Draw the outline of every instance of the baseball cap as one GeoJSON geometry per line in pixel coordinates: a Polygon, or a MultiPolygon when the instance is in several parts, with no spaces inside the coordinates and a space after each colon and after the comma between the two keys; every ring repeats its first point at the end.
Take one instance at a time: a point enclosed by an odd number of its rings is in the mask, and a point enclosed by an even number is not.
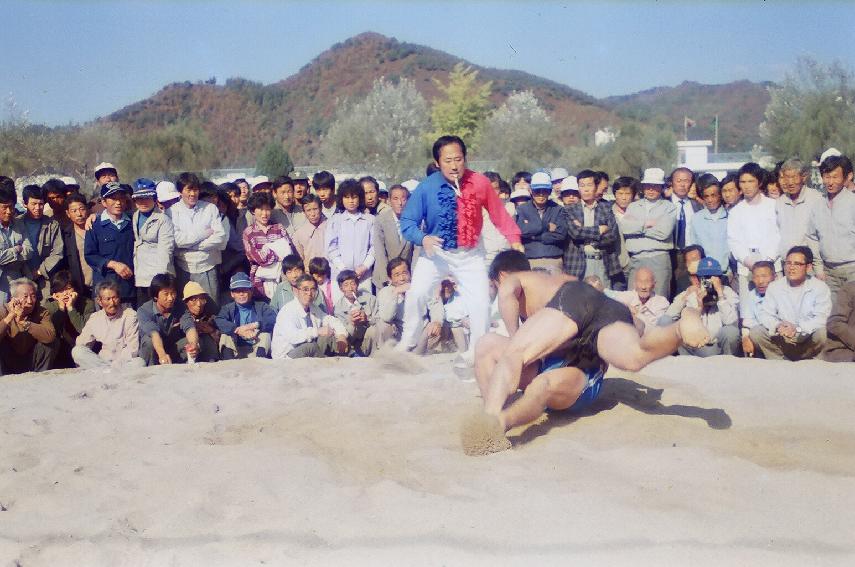
{"type": "Polygon", "coordinates": [[[107,170],[111,170],[115,173],[117,173],[117,169],[112,163],[106,162],[100,162],[95,168],[94,173],[96,180],[98,177],[100,172],[107,170]]]}
{"type": "Polygon", "coordinates": [[[156,195],[159,202],[163,204],[180,198],[181,196],[176,189],[174,183],[167,181],[161,181],[156,186],[156,195]]]}
{"type": "Polygon", "coordinates": [[[134,183],[132,197],[133,199],[154,198],[157,196],[155,181],[145,178],[139,178],[134,183]]]}
{"type": "Polygon", "coordinates": [[[532,175],[531,180],[530,186],[532,191],[543,190],[552,190],[552,183],[549,175],[545,172],[537,172],[532,175]]]}
{"type": "Polygon", "coordinates": [[[705,257],[700,260],[697,267],[696,275],[700,277],[720,276],[723,274],[722,269],[718,261],[711,257],[705,257]]]}
{"type": "Polygon", "coordinates": [[[115,182],[108,182],[101,187],[100,191],[100,195],[101,199],[103,199],[118,193],[124,192],[126,190],[119,183],[115,182]]]}
{"type": "Polygon", "coordinates": [[[248,275],[243,272],[238,272],[231,277],[229,287],[230,290],[247,289],[253,287],[248,275]]]}

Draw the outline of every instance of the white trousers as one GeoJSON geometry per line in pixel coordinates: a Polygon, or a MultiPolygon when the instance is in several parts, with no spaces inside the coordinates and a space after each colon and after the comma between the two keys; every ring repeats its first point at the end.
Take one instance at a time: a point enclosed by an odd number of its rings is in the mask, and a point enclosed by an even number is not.
{"type": "Polygon", "coordinates": [[[415,265],[409,290],[406,295],[404,310],[404,325],[400,344],[402,348],[412,348],[417,344],[423,325],[424,317],[429,299],[437,294],[439,283],[449,275],[457,282],[458,288],[467,308],[470,320],[470,339],[467,353],[471,356],[474,352],[474,346],[488,330],[490,305],[489,288],[484,248],[480,245],[472,249],[438,250],[431,258],[422,253],[415,265]]]}
{"type": "Polygon", "coordinates": [[[145,367],[145,361],[138,357],[134,357],[129,361],[125,361],[120,364],[114,365],[102,358],[86,346],[75,346],[72,350],[72,357],[76,365],[80,368],[85,369],[108,368],[112,367],[139,368],[145,367]]]}

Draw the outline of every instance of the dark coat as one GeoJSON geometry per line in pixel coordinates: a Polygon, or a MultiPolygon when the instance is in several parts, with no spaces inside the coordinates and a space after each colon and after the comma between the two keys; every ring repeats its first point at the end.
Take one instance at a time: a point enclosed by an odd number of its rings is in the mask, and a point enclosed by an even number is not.
{"type": "Polygon", "coordinates": [[[836,296],[831,314],[827,322],[828,340],[826,344],[824,356],[825,360],[833,362],[850,362],[855,361],[855,281],[846,284],[839,289],[836,296]]]}
{"type": "Polygon", "coordinates": [[[617,224],[610,203],[603,201],[599,201],[594,211],[595,219],[594,226],[585,227],[583,203],[579,203],[565,207],[568,220],[568,228],[569,240],[564,256],[564,268],[567,273],[581,278],[585,277],[586,261],[584,246],[589,243],[596,248],[602,256],[607,275],[611,277],[621,273],[619,258],[620,248],[620,239],[617,224]],[[601,235],[599,228],[600,224],[608,227],[608,231],[601,235]]]}
{"type": "Polygon", "coordinates": [[[111,261],[117,261],[123,263],[133,269],[134,236],[132,224],[129,220],[123,224],[120,231],[110,220],[104,220],[98,217],[91,228],[86,234],[84,246],[84,254],[87,262],[93,269],[93,288],[97,287],[98,283],[106,279],[112,279],[118,283],[122,300],[128,302],[133,302],[136,297],[134,278],[126,280],[118,276],[115,271],[106,266],[111,261]]]}
{"type": "Polygon", "coordinates": [[[523,203],[517,207],[515,219],[521,231],[521,240],[525,248],[526,257],[530,259],[551,258],[562,258],[568,234],[568,226],[566,214],[563,207],[552,201],[547,201],[542,219],[533,203],[523,203]],[[556,224],[556,231],[549,231],[549,223],[556,224]]]}
{"type": "MultiPolygon", "coordinates": [[[[233,335],[235,330],[239,325],[239,316],[237,304],[234,301],[223,306],[215,319],[215,324],[221,333],[233,335]]],[[[266,302],[260,301],[254,301],[253,306],[259,325],[259,333],[272,333],[276,320],[277,314],[266,302]]]]}
{"type": "Polygon", "coordinates": [[[67,223],[60,226],[61,234],[64,247],[64,256],[62,266],[69,270],[73,282],[78,290],[85,290],[84,279],[74,227],[73,223],[67,223]]]}

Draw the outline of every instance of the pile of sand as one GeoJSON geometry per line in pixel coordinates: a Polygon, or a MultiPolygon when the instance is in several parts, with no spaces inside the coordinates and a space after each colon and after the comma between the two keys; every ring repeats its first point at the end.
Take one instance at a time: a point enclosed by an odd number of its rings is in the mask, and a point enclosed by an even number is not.
{"type": "Polygon", "coordinates": [[[511,435],[513,450],[477,458],[464,456],[459,441],[460,420],[480,405],[476,386],[454,378],[449,357],[433,357],[421,374],[409,374],[367,359],[291,362],[251,361],[106,373],[74,371],[0,378],[0,565],[182,565],[381,564],[385,565],[570,564],[574,561],[613,565],[781,565],[854,564],[855,549],[855,365],[797,364],[722,358],[669,358],[648,367],[643,374],[610,378],[592,412],[581,417],[556,414],[511,435]]]}

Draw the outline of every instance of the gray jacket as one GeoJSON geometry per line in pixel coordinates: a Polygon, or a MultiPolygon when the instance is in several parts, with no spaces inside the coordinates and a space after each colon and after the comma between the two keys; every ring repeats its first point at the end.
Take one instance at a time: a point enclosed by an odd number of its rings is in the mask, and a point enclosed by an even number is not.
{"type": "Polygon", "coordinates": [[[651,202],[646,199],[641,199],[630,204],[625,215],[619,220],[620,230],[624,237],[627,250],[630,256],[641,255],[648,255],[672,250],[674,246],[673,239],[674,228],[676,221],[676,208],[670,200],[661,199],[651,202]],[[650,227],[644,226],[649,223],[653,223],[650,227]]]}
{"type": "Polygon", "coordinates": [[[148,287],[153,277],[158,274],[165,273],[175,274],[173,259],[175,245],[173,224],[169,217],[158,211],[153,211],[151,215],[142,225],[138,231],[137,226],[140,213],[135,211],[132,218],[132,226],[134,234],[134,260],[135,284],[139,287],[148,287]]]}
{"type": "Polygon", "coordinates": [[[389,261],[397,257],[403,258],[412,264],[413,252],[413,244],[402,236],[395,219],[394,212],[389,208],[379,213],[375,218],[372,238],[374,245],[375,259],[372,278],[377,288],[382,288],[389,279],[387,273],[387,265],[389,261]]]}
{"type": "Polygon", "coordinates": [[[26,230],[21,219],[13,219],[10,224],[8,230],[0,227],[0,291],[8,293],[10,281],[23,277],[33,277],[27,262],[35,253],[29,241],[25,236],[26,230]]]}
{"type": "MultiPolygon", "coordinates": [[[[383,288],[377,293],[377,306],[379,319],[390,324],[396,323],[403,324],[404,298],[399,298],[394,288],[390,285],[383,288]]],[[[427,305],[427,318],[433,322],[440,322],[444,321],[445,316],[442,302],[435,296],[428,298],[427,305]]]]}

